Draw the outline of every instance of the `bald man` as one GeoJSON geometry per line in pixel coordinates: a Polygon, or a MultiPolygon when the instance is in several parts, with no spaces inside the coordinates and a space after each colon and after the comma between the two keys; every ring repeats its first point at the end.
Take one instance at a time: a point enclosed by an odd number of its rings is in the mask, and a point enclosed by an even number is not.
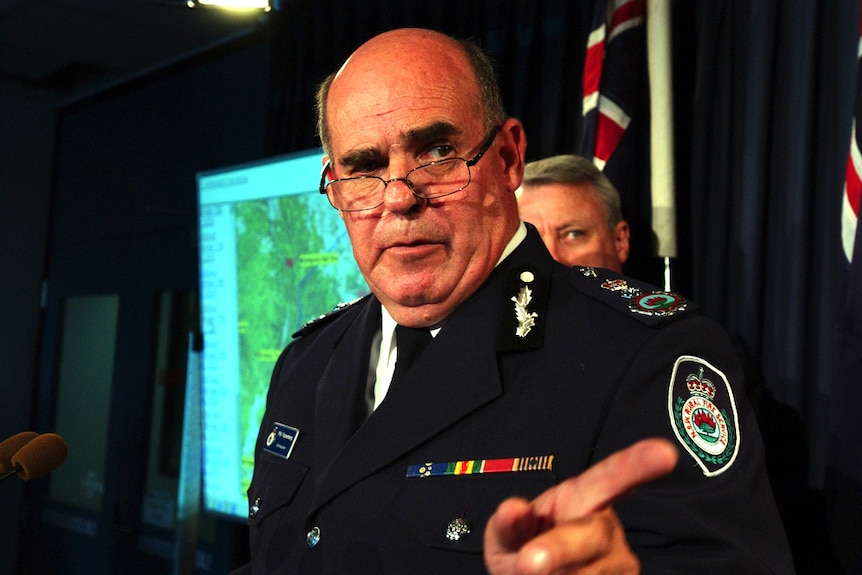
{"type": "Polygon", "coordinates": [[[318,90],[319,132],[325,153],[319,191],[342,217],[371,294],[301,329],[276,363],[257,441],[254,476],[248,491],[251,562],[238,573],[261,575],[287,574],[596,573],[786,573],[793,569],[764,468],[762,446],[752,411],[742,391],[742,370],[728,337],[713,321],[693,315],[686,300],[593,268],[571,269],[554,261],[534,228],[520,221],[515,193],[522,179],[525,136],[521,122],[504,114],[491,63],[477,47],[428,30],[406,29],[382,33],[361,46],[318,90]]]}

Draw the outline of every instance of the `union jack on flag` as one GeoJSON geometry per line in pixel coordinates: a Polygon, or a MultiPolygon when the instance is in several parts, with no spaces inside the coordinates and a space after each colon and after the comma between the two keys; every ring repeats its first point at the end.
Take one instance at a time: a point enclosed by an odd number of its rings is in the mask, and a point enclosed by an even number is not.
{"type": "Polygon", "coordinates": [[[847,265],[845,275],[840,279],[845,282],[844,300],[839,305],[836,327],[834,387],[832,393],[834,398],[831,416],[832,421],[830,455],[830,466],[838,471],[842,484],[853,485],[852,497],[857,497],[859,487],[862,483],[862,447],[856,438],[844,432],[847,422],[854,421],[858,414],[858,406],[862,397],[862,296],[862,236],[858,224],[862,169],[859,120],[862,116],[862,22],[860,22],[859,35],[857,43],[856,91],[849,153],[846,168],[841,213],[841,241],[847,265]]]}
{"type": "Polygon", "coordinates": [[[860,56],[862,56],[862,22],[860,22],[860,38],[857,48],[857,73],[855,102],[849,153],[847,161],[841,219],[841,233],[843,249],[848,263],[853,262],[854,248],[858,225],[858,218],[860,203],[860,191],[862,191],[862,154],[860,154],[860,141],[857,129],[857,121],[862,115],[862,73],[860,73],[860,56]]]}
{"type": "Polygon", "coordinates": [[[640,79],[632,73],[631,62],[641,57],[644,50],[646,0],[599,0],[594,4],[593,20],[588,42],[584,69],[582,113],[584,117],[581,154],[591,159],[602,170],[616,148],[631,121],[631,116],[637,102],[648,95],[640,93],[640,79]]]}

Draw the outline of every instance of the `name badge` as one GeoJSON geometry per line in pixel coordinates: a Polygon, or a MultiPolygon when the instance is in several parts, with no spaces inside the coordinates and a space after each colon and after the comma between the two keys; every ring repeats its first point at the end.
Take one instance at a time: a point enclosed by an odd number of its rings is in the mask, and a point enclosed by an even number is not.
{"type": "Polygon", "coordinates": [[[271,454],[284,459],[288,459],[299,435],[299,430],[295,428],[281,423],[275,422],[265,441],[264,451],[271,454]]]}

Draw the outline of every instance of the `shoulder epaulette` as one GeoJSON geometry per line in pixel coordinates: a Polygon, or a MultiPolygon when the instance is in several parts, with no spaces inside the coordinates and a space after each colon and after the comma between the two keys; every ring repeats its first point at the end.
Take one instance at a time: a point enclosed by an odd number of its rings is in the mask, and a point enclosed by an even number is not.
{"type": "Polygon", "coordinates": [[[616,273],[606,269],[589,267],[574,267],[571,272],[570,282],[585,294],[604,303],[625,314],[633,317],[651,326],[658,326],[673,318],[693,310],[695,305],[677,293],[660,290],[654,286],[616,273]]]}
{"type": "Polygon", "coordinates": [[[360,297],[348,302],[342,302],[338,304],[329,312],[313,318],[305,323],[295,332],[290,336],[294,339],[306,335],[315,329],[332,321],[353,306],[369,296],[371,294],[360,297]]]}

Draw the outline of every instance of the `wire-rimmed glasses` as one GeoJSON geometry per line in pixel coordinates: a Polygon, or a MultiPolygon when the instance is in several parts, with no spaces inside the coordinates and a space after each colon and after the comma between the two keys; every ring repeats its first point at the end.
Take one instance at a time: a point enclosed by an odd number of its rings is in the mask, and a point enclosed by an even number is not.
{"type": "Polygon", "coordinates": [[[433,199],[453,194],[466,188],[471,182],[471,167],[477,163],[492,145],[500,127],[496,126],[491,131],[476,155],[470,159],[458,158],[448,158],[421,165],[412,169],[403,177],[386,180],[378,176],[368,175],[329,180],[327,176],[332,165],[328,161],[322,170],[319,188],[320,193],[327,195],[330,204],[339,211],[348,212],[371,210],[383,204],[385,189],[392,182],[403,181],[416,197],[424,199],[433,199]]]}

